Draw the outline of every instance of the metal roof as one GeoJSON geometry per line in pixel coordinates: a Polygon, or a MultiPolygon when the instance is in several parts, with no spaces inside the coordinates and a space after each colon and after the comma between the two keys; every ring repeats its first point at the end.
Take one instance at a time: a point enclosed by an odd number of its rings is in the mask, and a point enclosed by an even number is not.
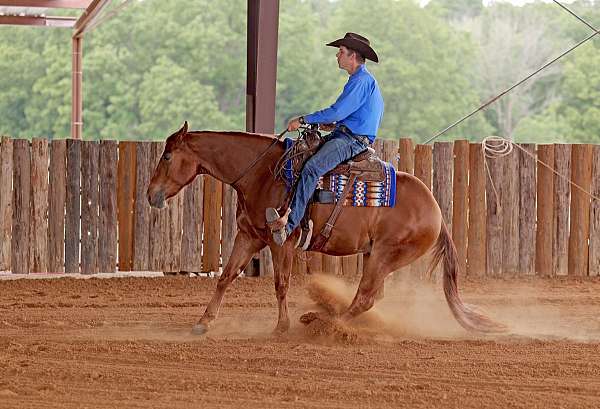
{"type": "Polygon", "coordinates": [[[28,26],[49,27],[72,28],[74,37],[82,35],[86,29],[99,14],[104,7],[111,1],[109,0],[0,0],[0,25],[21,25],[28,26]],[[58,9],[71,9],[77,12],[78,16],[65,16],[52,14],[58,9]]]}

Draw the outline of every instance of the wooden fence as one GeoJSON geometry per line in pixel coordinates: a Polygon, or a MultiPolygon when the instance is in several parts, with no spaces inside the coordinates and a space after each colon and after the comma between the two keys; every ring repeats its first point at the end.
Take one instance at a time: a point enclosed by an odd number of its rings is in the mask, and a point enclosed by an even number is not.
{"type": "MultiPolygon", "coordinates": [[[[16,273],[47,272],[86,273],[125,271],[164,271],[217,272],[230,256],[235,230],[236,193],[232,188],[207,176],[199,177],[179,194],[165,210],[150,209],[145,196],[151,174],[165,144],[158,142],[131,142],[34,139],[30,141],[3,137],[0,149],[0,269],[16,273]]],[[[486,161],[479,144],[462,140],[415,146],[411,139],[376,140],[375,148],[383,159],[393,162],[398,169],[415,175],[432,189],[454,238],[462,274],[481,276],[554,275],[595,276],[600,274],[600,204],[517,148],[507,157],[486,161]]],[[[600,197],[600,146],[559,144],[547,145],[521,144],[522,148],[594,195],[600,197]]],[[[362,270],[362,256],[334,257],[310,253],[293,261],[296,273],[323,271],[354,276],[362,270]]],[[[269,250],[261,252],[246,270],[248,274],[273,274],[269,250]]],[[[405,270],[424,270],[426,257],[405,270]]]]}

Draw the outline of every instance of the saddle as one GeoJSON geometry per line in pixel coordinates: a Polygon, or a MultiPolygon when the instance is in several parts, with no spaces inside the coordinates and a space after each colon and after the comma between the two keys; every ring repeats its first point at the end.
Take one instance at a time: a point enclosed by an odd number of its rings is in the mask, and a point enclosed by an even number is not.
{"type": "MultiPolygon", "coordinates": [[[[319,251],[327,242],[337,219],[342,209],[345,200],[356,180],[380,182],[386,178],[385,167],[385,162],[380,159],[372,148],[367,147],[367,149],[350,159],[340,164],[325,175],[324,181],[330,180],[327,176],[334,174],[347,176],[348,180],[327,221],[322,230],[309,247],[307,243],[299,243],[299,247],[313,251],[319,251]]],[[[289,147],[276,165],[275,175],[281,177],[286,181],[286,176],[292,180],[291,185],[295,185],[304,164],[325,142],[315,124],[303,130],[299,138],[289,147]]],[[[311,213],[307,211],[301,224],[303,230],[308,229],[309,221],[307,216],[311,213]]],[[[290,189],[290,192],[282,208],[288,208],[294,189],[290,189]]],[[[325,185],[323,191],[328,191],[330,187],[325,185]]],[[[307,236],[302,233],[302,237],[307,236]]]]}
{"type": "MultiPolygon", "coordinates": [[[[296,181],[301,171],[304,164],[325,142],[325,140],[315,126],[311,126],[304,130],[301,135],[285,153],[279,161],[276,167],[275,175],[281,175],[286,166],[288,167],[284,170],[291,171],[292,181],[296,181]]],[[[351,174],[355,174],[359,180],[368,181],[381,181],[385,179],[385,162],[378,157],[374,149],[369,148],[350,159],[340,164],[324,176],[328,176],[332,174],[344,175],[350,177],[351,174]]]]}

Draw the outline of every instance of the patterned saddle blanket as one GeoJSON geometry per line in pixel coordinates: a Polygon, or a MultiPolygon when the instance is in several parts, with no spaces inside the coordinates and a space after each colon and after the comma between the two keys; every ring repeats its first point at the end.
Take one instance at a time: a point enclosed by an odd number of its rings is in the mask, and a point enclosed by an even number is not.
{"type": "MultiPolygon", "coordinates": [[[[347,196],[342,204],[343,206],[366,207],[394,207],[396,198],[396,172],[392,164],[383,161],[383,169],[384,177],[381,181],[367,180],[363,180],[358,176],[347,196]]],[[[340,174],[332,172],[320,178],[318,188],[327,191],[333,192],[334,202],[337,203],[340,199],[343,191],[349,178],[347,174],[340,174]]]]}
{"type": "MultiPolygon", "coordinates": [[[[315,202],[326,203],[337,203],[340,199],[351,173],[359,174],[344,201],[342,206],[369,207],[394,207],[396,195],[396,172],[393,165],[378,158],[374,150],[370,149],[357,155],[353,158],[339,165],[329,173],[320,178],[315,195],[315,202]]],[[[302,158],[302,163],[290,159],[286,160],[283,165],[282,174],[287,185],[291,188],[294,184],[304,161],[309,158],[310,154],[302,158]]],[[[292,150],[294,141],[286,138],[285,143],[286,150],[292,150]]],[[[290,154],[292,159],[298,156],[290,154]]],[[[318,147],[312,149],[312,154],[318,147]]]]}

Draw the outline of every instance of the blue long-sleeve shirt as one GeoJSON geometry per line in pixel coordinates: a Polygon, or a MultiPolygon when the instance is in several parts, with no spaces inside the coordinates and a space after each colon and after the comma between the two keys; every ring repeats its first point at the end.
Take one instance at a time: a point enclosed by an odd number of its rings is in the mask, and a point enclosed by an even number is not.
{"type": "Polygon", "coordinates": [[[333,105],[326,109],[315,112],[304,117],[305,121],[310,124],[318,124],[331,123],[342,124],[349,128],[355,134],[368,136],[372,143],[375,138],[383,116],[384,108],[384,103],[376,80],[363,64],[349,78],[341,94],[333,105]]]}

